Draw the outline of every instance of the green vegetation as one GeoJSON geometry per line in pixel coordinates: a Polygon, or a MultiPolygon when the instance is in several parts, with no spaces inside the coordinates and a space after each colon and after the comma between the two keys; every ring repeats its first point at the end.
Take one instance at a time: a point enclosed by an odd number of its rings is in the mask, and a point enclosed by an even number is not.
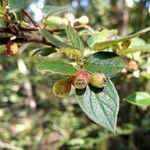
{"type": "Polygon", "coordinates": [[[126,0],[91,0],[93,1],[85,0],[45,0],[43,4],[40,0],[35,1],[19,0],[0,0],[0,98],[0,149],[7,150],[53,150],[57,149],[74,150],[82,149],[101,150],[142,150],[150,149],[150,118],[150,112],[149,108],[150,102],[150,46],[149,42],[150,32],[150,11],[149,0],[132,1],[133,5],[126,0]],[[99,72],[103,73],[106,78],[106,82],[104,82],[102,88],[97,88],[89,84],[91,75],[99,72]],[[76,76],[79,85],[88,80],[84,88],[76,89],[72,76],[76,76]],[[35,16],[40,12],[43,16],[41,19],[35,16]],[[78,71],[83,70],[82,74],[78,77],[78,71]],[[85,72],[89,73],[85,78],[85,72]],[[32,13],[33,8],[35,9],[32,13]]]}

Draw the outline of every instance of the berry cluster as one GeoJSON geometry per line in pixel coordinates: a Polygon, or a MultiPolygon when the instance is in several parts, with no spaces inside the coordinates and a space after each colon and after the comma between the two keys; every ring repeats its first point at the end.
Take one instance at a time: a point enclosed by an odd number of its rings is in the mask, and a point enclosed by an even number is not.
{"type": "Polygon", "coordinates": [[[104,74],[102,73],[96,73],[90,74],[86,71],[85,70],[81,70],[77,72],[71,76],[69,78],[60,80],[56,82],[53,86],[53,92],[56,96],[61,98],[69,95],[69,94],[71,90],[71,85],[72,85],[77,89],[82,89],[87,88],[85,87],[89,84],[93,86],[94,87],[99,88],[103,88],[106,82],[106,78],[104,74]]]}

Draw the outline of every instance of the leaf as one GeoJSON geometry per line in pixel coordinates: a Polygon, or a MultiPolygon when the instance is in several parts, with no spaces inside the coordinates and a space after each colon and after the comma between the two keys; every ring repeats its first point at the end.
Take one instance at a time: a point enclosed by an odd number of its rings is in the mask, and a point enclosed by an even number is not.
{"type": "Polygon", "coordinates": [[[38,58],[33,58],[33,61],[36,63],[38,70],[43,71],[49,71],[54,73],[58,73],[64,75],[71,75],[75,73],[77,71],[72,65],[62,61],[56,60],[43,60],[42,58],[42,60],[38,58]]]}
{"type": "Polygon", "coordinates": [[[30,52],[30,56],[38,55],[45,56],[46,56],[55,52],[57,51],[53,48],[49,47],[44,47],[42,48],[37,48],[33,50],[30,52]]]}
{"type": "Polygon", "coordinates": [[[114,76],[117,73],[123,69],[123,66],[124,68],[126,64],[124,60],[116,54],[112,52],[96,52],[98,53],[94,53],[94,54],[89,56],[86,61],[83,67],[86,70],[92,73],[97,72],[102,72],[108,77],[114,76]]]}
{"type": "Polygon", "coordinates": [[[25,0],[8,0],[8,5],[10,9],[10,10],[15,11],[15,12],[20,10],[21,9],[25,9],[27,6],[27,1],[25,0]]]}
{"type": "Polygon", "coordinates": [[[76,90],[76,96],[79,103],[79,104],[88,117],[96,123],[113,132],[115,132],[116,128],[118,111],[119,109],[119,97],[116,90],[114,86],[110,80],[108,80],[105,87],[102,89],[96,89],[89,86],[86,89],[82,90],[76,90]]]}
{"type": "MultiPolygon", "coordinates": [[[[87,42],[90,47],[93,47],[95,43],[104,42],[104,41],[113,40],[117,37],[117,30],[109,30],[105,29],[101,31],[96,33],[89,38],[87,42]]],[[[104,47],[105,49],[105,46],[104,47]]]]}
{"type": "Polygon", "coordinates": [[[68,24],[66,31],[68,38],[70,41],[72,45],[72,47],[77,48],[83,53],[84,49],[84,46],[80,38],[75,30],[76,29],[74,29],[69,25],[68,24]]]}
{"type": "Polygon", "coordinates": [[[43,13],[47,16],[55,15],[60,13],[65,12],[71,7],[69,6],[58,6],[46,5],[43,9],[43,13]]]}
{"type": "Polygon", "coordinates": [[[56,29],[57,27],[60,28],[65,28],[66,26],[66,20],[65,19],[58,16],[51,16],[49,17],[42,22],[49,27],[53,27],[53,25],[56,29]]]}
{"type": "Polygon", "coordinates": [[[140,52],[138,51],[143,52],[150,52],[150,44],[144,44],[146,45],[137,46],[129,48],[123,49],[117,52],[119,55],[126,55],[130,53],[140,52]]]}
{"type": "Polygon", "coordinates": [[[58,39],[53,36],[50,32],[44,29],[42,29],[41,32],[44,37],[45,35],[46,40],[49,42],[53,43],[55,46],[60,47],[69,47],[69,46],[58,39]]]}
{"type": "Polygon", "coordinates": [[[134,34],[128,36],[113,40],[105,41],[96,43],[95,45],[94,43],[94,49],[97,50],[101,50],[105,48],[107,48],[113,45],[123,41],[125,40],[129,40],[135,37],[141,36],[140,35],[145,33],[149,31],[150,31],[150,27],[149,27],[147,28],[146,28],[134,34]]]}
{"type": "Polygon", "coordinates": [[[133,93],[126,97],[126,101],[132,104],[140,106],[145,106],[150,105],[150,94],[146,92],[137,92],[133,93]]]}

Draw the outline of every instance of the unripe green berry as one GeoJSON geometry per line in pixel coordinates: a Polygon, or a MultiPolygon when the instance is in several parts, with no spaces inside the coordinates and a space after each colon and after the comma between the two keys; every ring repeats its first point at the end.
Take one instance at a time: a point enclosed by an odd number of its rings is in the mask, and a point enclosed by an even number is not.
{"type": "Polygon", "coordinates": [[[71,77],[72,85],[77,89],[83,89],[89,84],[90,78],[90,74],[84,70],[80,70],[80,71],[76,73],[72,76],[71,77]]]}
{"type": "Polygon", "coordinates": [[[89,18],[88,17],[84,15],[85,16],[81,16],[78,20],[79,23],[85,25],[89,23],[89,18]]]}
{"type": "Polygon", "coordinates": [[[57,97],[62,98],[68,96],[71,90],[71,82],[67,79],[63,79],[58,81],[53,85],[53,92],[57,97]]]}
{"type": "Polygon", "coordinates": [[[126,40],[122,42],[121,45],[122,48],[125,49],[129,47],[131,42],[130,40],[126,40]]]}
{"type": "Polygon", "coordinates": [[[106,82],[106,76],[102,73],[93,73],[91,76],[90,83],[93,87],[100,88],[104,87],[104,86],[106,82]]]}

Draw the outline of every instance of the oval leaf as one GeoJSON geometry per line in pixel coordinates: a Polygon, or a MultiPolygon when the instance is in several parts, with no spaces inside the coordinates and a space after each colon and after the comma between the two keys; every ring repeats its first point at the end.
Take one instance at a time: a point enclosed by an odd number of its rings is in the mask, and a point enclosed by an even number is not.
{"type": "Polygon", "coordinates": [[[69,47],[67,45],[58,39],[53,36],[50,32],[44,29],[42,29],[41,32],[42,34],[48,42],[52,43],[57,47],[69,47]]]}
{"type": "Polygon", "coordinates": [[[140,36],[140,35],[145,33],[149,31],[150,31],[150,27],[143,29],[136,33],[128,36],[117,39],[111,40],[113,39],[104,41],[101,42],[98,42],[94,44],[94,49],[98,51],[112,46],[112,45],[116,44],[125,40],[129,40],[136,37],[140,36]]]}
{"type": "Polygon", "coordinates": [[[117,37],[117,30],[109,30],[105,29],[101,31],[94,34],[89,38],[87,42],[90,47],[93,47],[95,43],[104,42],[104,41],[113,40],[117,37]]]}
{"type": "Polygon", "coordinates": [[[150,105],[150,94],[146,92],[137,92],[133,93],[126,97],[126,101],[135,105],[141,106],[145,106],[150,105]]]}
{"type": "Polygon", "coordinates": [[[118,111],[119,109],[119,97],[116,90],[114,86],[110,80],[108,80],[105,87],[102,89],[96,89],[89,86],[85,89],[83,90],[76,90],[76,96],[80,106],[90,119],[94,121],[96,123],[113,132],[115,132],[116,128],[118,111]]]}
{"type": "Polygon", "coordinates": [[[40,60],[35,58],[34,62],[36,63],[37,67],[40,71],[49,71],[54,73],[58,73],[64,75],[71,75],[73,74],[78,70],[72,66],[72,65],[61,61],[55,60],[40,60]]]}
{"type": "Polygon", "coordinates": [[[69,25],[68,24],[66,31],[68,38],[69,39],[71,43],[74,48],[78,48],[82,53],[84,50],[84,46],[80,38],[74,28],[73,28],[69,25]]]}
{"type": "Polygon", "coordinates": [[[119,51],[118,52],[119,55],[126,55],[131,53],[140,52],[138,51],[143,52],[150,52],[150,44],[144,44],[146,45],[137,46],[124,49],[123,49],[119,51]]]}
{"type": "Polygon", "coordinates": [[[121,71],[122,68],[125,67],[126,64],[124,60],[116,54],[112,52],[96,52],[98,53],[94,53],[94,54],[89,56],[86,61],[83,67],[86,70],[92,73],[97,72],[102,72],[108,77],[114,76],[114,75],[120,71],[121,71]]]}

